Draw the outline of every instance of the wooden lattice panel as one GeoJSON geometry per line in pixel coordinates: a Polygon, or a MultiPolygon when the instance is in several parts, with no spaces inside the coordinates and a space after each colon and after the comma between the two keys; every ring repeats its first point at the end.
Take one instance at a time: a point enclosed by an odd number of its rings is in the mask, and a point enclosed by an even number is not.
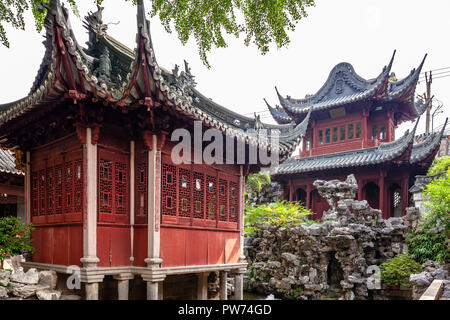
{"type": "Polygon", "coordinates": [[[178,172],[179,194],[178,198],[179,204],[179,216],[184,217],[190,217],[191,213],[191,185],[192,187],[191,178],[191,171],[181,168],[179,168],[178,172]]]}
{"type": "Polygon", "coordinates": [[[38,216],[39,212],[39,206],[38,187],[38,173],[36,172],[32,172],[31,177],[31,212],[32,216],[38,216]]]}
{"type": "Polygon", "coordinates": [[[238,183],[232,182],[230,182],[229,199],[230,208],[229,211],[229,221],[232,222],[236,222],[238,221],[239,209],[239,192],[238,183]]]}
{"type": "Polygon", "coordinates": [[[208,220],[216,220],[217,218],[217,188],[216,184],[217,182],[217,178],[209,175],[207,175],[206,182],[206,203],[207,207],[206,210],[207,214],[206,215],[208,220]]]}
{"type": "Polygon", "coordinates": [[[99,197],[99,212],[101,213],[112,214],[112,198],[113,180],[112,182],[113,176],[113,165],[112,161],[104,159],[100,159],[99,162],[98,183],[99,197]]]}
{"type": "Polygon", "coordinates": [[[55,212],[54,188],[54,168],[52,167],[48,167],[46,171],[46,178],[47,184],[46,188],[47,194],[47,214],[52,216],[55,212]]]}
{"type": "Polygon", "coordinates": [[[58,214],[62,214],[63,202],[63,166],[64,165],[60,164],[55,166],[55,170],[54,171],[55,175],[54,180],[55,178],[55,189],[54,187],[55,193],[54,191],[55,199],[55,213],[58,214]]]}
{"type": "Polygon", "coordinates": [[[193,176],[194,180],[192,185],[193,189],[193,195],[194,201],[193,203],[194,207],[193,214],[194,218],[199,219],[204,219],[205,217],[204,197],[205,191],[205,182],[204,173],[194,172],[193,176]]]}
{"type": "Polygon", "coordinates": [[[228,221],[228,183],[227,181],[223,179],[219,179],[219,220],[222,221],[228,221]]]}
{"type": "Polygon", "coordinates": [[[135,169],[136,190],[135,191],[135,210],[138,215],[147,215],[148,197],[147,191],[148,181],[148,163],[147,158],[144,153],[143,156],[137,157],[135,169]]]}
{"type": "Polygon", "coordinates": [[[77,159],[74,163],[74,212],[80,213],[82,212],[83,204],[83,164],[82,159],[77,159]]]}
{"type": "Polygon", "coordinates": [[[176,212],[177,190],[177,171],[175,166],[167,164],[162,164],[162,174],[161,181],[162,189],[161,187],[162,201],[162,205],[161,212],[163,215],[176,216],[177,210],[176,212]]]}
{"type": "Polygon", "coordinates": [[[45,198],[46,192],[46,186],[45,182],[46,180],[46,176],[45,169],[43,169],[39,171],[38,181],[39,187],[39,204],[38,202],[39,210],[39,215],[41,216],[46,214],[46,196],[45,198]]]}
{"type": "Polygon", "coordinates": [[[64,169],[64,175],[63,179],[64,183],[64,188],[63,211],[65,214],[72,213],[73,211],[73,181],[74,177],[73,164],[72,160],[71,161],[65,162],[64,169]]]}
{"type": "Polygon", "coordinates": [[[126,214],[127,194],[127,165],[119,162],[115,162],[115,177],[114,181],[115,187],[115,214],[126,214]]]}

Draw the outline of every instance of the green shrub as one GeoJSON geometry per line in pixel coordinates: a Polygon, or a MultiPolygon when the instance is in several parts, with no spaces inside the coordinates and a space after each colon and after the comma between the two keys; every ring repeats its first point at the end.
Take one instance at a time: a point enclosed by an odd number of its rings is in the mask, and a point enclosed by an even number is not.
{"type": "Polygon", "coordinates": [[[250,191],[254,191],[259,192],[261,191],[263,186],[270,184],[271,182],[270,174],[266,172],[257,172],[259,173],[250,174],[247,179],[246,185],[246,189],[250,191]]]}
{"type": "Polygon", "coordinates": [[[450,180],[448,175],[445,179],[442,177],[434,180],[425,187],[424,194],[424,200],[426,200],[427,213],[417,229],[410,232],[407,239],[408,248],[409,253],[414,260],[423,263],[429,260],[443,262],[448,262],[450,259],[450,252],[448,243],[450,236],[450,180]]]}
{"type": "Polygon", "coordinates": [[[31,243],[30,236],[32,229],[32,227],[21,223],[20,219],[13,217],[6,217],[4,218],[0,218],[0,261],[2,261],[8,256],[14,256],[19,255],[25,252],[34,252],[34,249],[31,243]]]}
{"type": "Polygon", "coordinates": [[[259,230],[258,225],[286,227],[297,225],[307,221],[307,216],[314,214],[308,209],[307,209],[296,202],[278,201],[271,204],[265,204],[253,206],[247,206],[245,214],[245,232],[251,235],[254,231],[259,230]]]}
{"type": "Polygon", "coordinates": [[[380,266],[381,272],[381,280],[387,284],[392,285],[400,285],[409,286],[409,281],[410,275],[422,272],[422,268],[420,264],[412,259],[408,254],[400,254],[393,258],[386,261],[380,266]]]}
{"type": "Polygon", "coordinates": [[[450,156],[441,156],[443,157],[435,158],[432,165],[429,169],[427,173],[428,176],[433,176],[439,174],[441,174],[447,172],[450,168],[450,156]]]}

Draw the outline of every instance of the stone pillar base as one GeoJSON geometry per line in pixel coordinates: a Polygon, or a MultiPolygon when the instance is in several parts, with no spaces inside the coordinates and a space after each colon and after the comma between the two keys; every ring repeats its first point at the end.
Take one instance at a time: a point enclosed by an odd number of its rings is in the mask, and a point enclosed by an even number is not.
{"type": "Polygon", "coordinates": [[[96,282],[94,283],[85,283],[85,286],[86,300],[98,300],[99,298],[98,292],[99,290],[98,283],[96,282]]]}
{"type": "Polygon", "coordinates": [[[118,300],[128,300],[129,298],[129,280],[133,279],[134,275],[130,273],[126,273],[128,274],[121,274],[113,276],[114,279],[118,280],[118,300]]]}

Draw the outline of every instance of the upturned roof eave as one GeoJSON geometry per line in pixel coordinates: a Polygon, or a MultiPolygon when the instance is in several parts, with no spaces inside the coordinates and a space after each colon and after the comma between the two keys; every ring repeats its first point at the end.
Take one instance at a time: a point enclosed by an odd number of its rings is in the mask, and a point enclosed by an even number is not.
{"type": "Polygon", "coordinates": [[[394,51],[393,55],[388,65],[384,67],[381,73],[374,80],[365,80],[356,73],[351,65],[347,63],[340,63],[333,68],[323,86],[319,89],[317,93],[307,98],[303,99],[284,98],[276,88],[277,95],[281,105],[286,112],[291,115],[302,115],[307,113],[311,109],[314,111],[325,110],[341,105],[369,99],[377,97],[384,90],[383,85],[385,86],[388,80],[390,71],[392,67],[396,51],[394,51]],[[350,74],[356,79],[362,82],[367,86],[366,90],[359,93],[357,98],[350,96],[341,97],[338,102],[336,99],[322,101],[319,103],[307,103],[312,101],[328,87],[331,85],[331,81],[335,74],[335,70],[342,65],[347,65],[350,69],[350,74]]]}

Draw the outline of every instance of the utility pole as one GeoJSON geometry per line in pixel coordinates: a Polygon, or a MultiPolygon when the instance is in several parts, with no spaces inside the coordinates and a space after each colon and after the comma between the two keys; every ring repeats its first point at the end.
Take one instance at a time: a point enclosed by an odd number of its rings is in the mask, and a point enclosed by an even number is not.
{"type": "Polygon", "coordinates": [[[430,100],[432,99],[431,94],[432,75],[432,71],[430,71],[428,76],[428,72],[425,73],[426,85],[426,93],[424,93],[425,102],[428,106],[427,105],[426,116],[426,133],[427,135],[430,131],[431,113],[432,106],[432,102],[430,100]]]}

